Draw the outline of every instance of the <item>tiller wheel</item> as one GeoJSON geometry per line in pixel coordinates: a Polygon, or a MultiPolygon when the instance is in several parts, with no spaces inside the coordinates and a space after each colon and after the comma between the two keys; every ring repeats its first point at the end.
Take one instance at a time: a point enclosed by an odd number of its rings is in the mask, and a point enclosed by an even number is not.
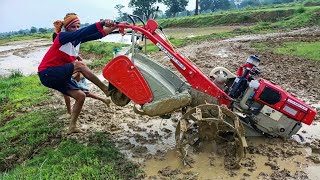
{"type": "Polygon", "coordinates": [[[183,157],[184,163],[187,164],[189,163],[184,161],[187,155],[187,150],[186,145],[190,145],[192,146],[199,145],[205,141],[215,141],[218,145],[226,145],[228,149],[225,155],[225,165],[226,163],[230,166],[239,166],[240,161],[245,155],[245,149],[247,145],[245,137],[244,129],[237,116],[233,112],[226,108],[218,105],[208,104],[204,104],[195,107],[186,112],[178,123],[176,129],[176,144],[183,157]]]}

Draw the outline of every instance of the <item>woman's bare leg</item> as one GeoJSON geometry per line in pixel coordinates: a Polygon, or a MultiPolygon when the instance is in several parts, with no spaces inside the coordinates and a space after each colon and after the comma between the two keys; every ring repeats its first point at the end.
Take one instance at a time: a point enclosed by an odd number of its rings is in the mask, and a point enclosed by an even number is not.
{"type": "Polygon", "coordinates": [[[89,80],[96,85],[107,95],[108,93],[108,86],[106,85],[95,75],[94,74],[82,61],[78,61],[74,62],[74,72],[81,72],[84,77],[89,80]]]}
{"type": "Polygon", "coordinates": [[[71,117],[71,122],[70,122],[68,134],[75,133],[84,133],[84,131],[83,131],[76,126],[76,123],[78,119],[80,113],[85,100],[86,95],[83,91],[79,90],[69,90],[68,93],[75,99],[75,103],[72,110],[71,117]]]}
{"type": "Polygon", "coordinates": [[[65,102],[67,109],[67,113],[70,114],[71,114],[71,104],[70,97],[66,95],[63,94],[65,102]]]}
{"type": "Polygon", "coordinates": [[[88,97],[102,101],[104,103],[108,106],[110,105],[111,101],[110,99],[105,99],[98,96],[89,92],[87,92],[86,95],[88,97]]]}

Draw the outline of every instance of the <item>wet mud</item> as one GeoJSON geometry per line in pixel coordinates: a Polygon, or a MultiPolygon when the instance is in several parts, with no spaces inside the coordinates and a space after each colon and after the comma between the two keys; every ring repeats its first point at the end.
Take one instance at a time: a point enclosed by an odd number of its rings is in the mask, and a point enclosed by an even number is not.
{"type": "Polygon", "coordinates": [[[41,39],[36,40],[30,40],[14,42],[7,43],[5,46],[0,46],[0,76],[8,76],[13,72],[20,71],[24,75],[29,75],[37,73],[37,68],[43,57],[46,51],[48,50],[51,43],[50,41],[41,39]]]}
{"type": "MultiPolygon", "coordinates": [[[[253,43],[260,42],[268,43],[274,46],[286,41],[314,41],[319,40],[320,31],[319,28],[309,28],[286,33],[276,33],[264,35],[247,36],[243,36],[216,41],[209,41],[200,43],[196,45],[188,46],[178,49],[182,54],[203,70],[205,74],[209,74],[212,68],[219,66],[228,68],[231,72],[235,72],[239,66],[245,62],[247,56],[254,54],[260,55],[261,61],[262,77],[276,84],[305,102],[319,112],[320,98],[320,83],[317,79],[320,75],[320,62],[305,59],[301,58],[275,54],[271,52],[264,52],[258,51],[251,47],[253,43]]],[[[295,135],[291,141],[285,141],[278,139],[256,138],[247,138],[249,147],[246,159],[242,161],[240,170],[226,169],[222,160],[209,161],[212,151],[205,153],[203,160],[195,160],[193,167],[185,171],[191,171],[197,175],[196,179],[283,179],[319,179],[320,173],[316,170],[316,167],[320,168],[318,161],[319,157],[318,150],[318,141],[320,132],[319,125],[319,114],[314,122],[311,126],[305,125],[299,132],[299,136],[295,135]],[[208,168],[213,164],[214,170],[208,168]]],[[[155,170],[167,165],[168,161],[162,162],[151,160],[146,163],[146,172],[161,179],[162,174],[155,170]]],[[[169,59],[159,53],[153,56],[155,59],[159,59],[165,63],[169,59]]],[[[186,169],[180,164],[171,165],[171,169],[179,168],[186,169]]],[[[201,154],[197,154],[196,158],[200,158],[201,154]]],[[[167,159],[172,159],[169,155],[167,159]]],[[[174,178],[181,178],[177,176],[174,178]]]]}
{"type": "MultiPolygon", "coordinates": [[[[174,112],[169,120],[156,117],[150,117],[138,115],[133,112],[133,104],[130,103],[124,107],[119,107],[112,103],[109,108],[102,102],[87,98],[79,118],[79,124],[87,133],[66,135],[69,119],[65,114],[60,117],[65,123],[66,128],[62,135],[79,141],[83,143],[87,142],[90,134],[97,132],[103,132],[110,133],[113,140],[121,151],[129,158],[138,163],[145,172],[144,179],[320,179],[319,167],[320,143],[320,130],[319,115],[314,123],[310,126],[304,125],[299,134],[288,140],[276,139],[271,139],[263,137],[247,138],[248,145],[246,157],[242,160],[238,169],[226,168],[224,157],[220,154],[227,149],[215,147],[211,144],[203,146],[199,148],[189,147],[187,157],[193,168],[182,165],[181,156],[175,146],[174,134],[177,122],[181,117],[181,112],[174,112]]],[[[313,41],[319,37],[320,29],[312,28],[286,33],[251,36],[244,36],[221,40],[208,41],[183,47],[178,50],[201,69],[205,74],[209,74],[212,68],[219,66],[227,67],[231,72],[235,72],[240,65],[245,62],[247,55],[256,54],[261,57],[261,67],[263,77],[275,83],[316,109],[320,111],[320,83],[318,79],[320,75],[320,63],[301,58],[279,55],[268,52],[259,52],[250,47],[253,42],[267,42],[276,45],[281,42],[294,40],[313,41]]],[[[51,92],[57,97],[52,108],[64,107],[63,97],[59,93],[51,92]]],[[[151,56],[168,65],[168,58],[162,53],[158,53],[151,56]]],[[[14,52],[9,49],[0,51],[0,58],[12,56],[14,52]]],[[[102,92],[90,83],[91,91],[96,94],[103,96],[102,92]]],[[[101,71],[97,70],[96,72],[101,78],[101,71]]],[[[48,47],[45,45],[36,49],[48,47]]],[[[22,56],[29,54],[21,52],[22,56]]],[[[18,52],[14,56],[20,56],[18,52]]]]}

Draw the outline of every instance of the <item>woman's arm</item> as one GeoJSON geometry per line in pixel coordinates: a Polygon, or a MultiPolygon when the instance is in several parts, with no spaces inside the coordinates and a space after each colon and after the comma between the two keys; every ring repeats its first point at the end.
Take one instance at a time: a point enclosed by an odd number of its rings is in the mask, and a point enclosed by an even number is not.
{"type": "Polygon", "coordinates": [[[90,35],[80,39],[81,43],[83,43],[93,40],[99,39],[105,36],[104,33],[100,32],[97,32],[97,33],[90,35]]]}
{"type": "Polygon", "coordinates": [[[59,37],[59,41],[61,44],[65,44],[69,42],[73,42],[74,41],[79,40],[79,41],[84,37],[90,36],[98,32],[104,31],[103,30],[103,29],[100,23],[101,22],[97,22],[97,23],[90,25],[86,27],[80,29],[74,32],[61,32],[59,37]]]}

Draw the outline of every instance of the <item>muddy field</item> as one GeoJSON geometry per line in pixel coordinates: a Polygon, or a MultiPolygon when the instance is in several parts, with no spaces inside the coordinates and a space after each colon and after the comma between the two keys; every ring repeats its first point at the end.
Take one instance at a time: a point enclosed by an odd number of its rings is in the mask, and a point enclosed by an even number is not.
{"type": "MultiPolygon", "coordinates": [[[[225,168],[223,157],[218,153],[212,151],[212,145],[207,145],[200,149],[193,149],[189,151],[192,167],[183,165],[179,154],[175,148],[174,134],[177,121],[182,115],[178,112],[174,113],[170,119],[152,118],[134,114],[131,103],[124,107],[118,107],[112,103],[109,109],[103,102],[87,98],[82,112],[79,119],[82,127],[88,133],[71,135],[67,137],[77,139],[85,144],[90,134],[99,131],[111,133],[114,141],[122,152],[130,158],[141,165],[145,173],[141,178],[146,179],[319,179],[320,157],[320,131],[319,116],[311,126],[304,126],[299,133],[304,140],[295,135],[291,140],[271,139],[261,137],[247,138],[248,143],[247,156],[241,163],[240,169],[225,168]]],[[[221,40],[209,41],[191,45],[178,49],[182,54],[203,70],[204,74],[209,74],[210,70],[217,66],[227,67],[231,72],[235,72],[240,64],[244,63],[247,56],[253,54],[259,55],[262,61],[261,66],[263,77],[279,85],[288,92],[292,93],[311,106],[320,110],[320,62],[310,61],[305,59],[278,55],[268,52],[258,52],[250,47],[253,42],[267,42],[275,46],[280,42],[296,40],[307,41],[315,41],[320,39],[320,29],[312,28],[285,33],[250,36],[244,36],[221,40]]],[[[39,47],[35,45],[35,50],[24,52],[22,48],[0,51],[0,64],[8,57],[14,56],[27,57],[31,53],[42,48],[45,49],[49,46],[45,43],[39,47]]],[[[57,108],[64,105],[62,95],[52,91],[53,95],[58,97],[51,106],[57,108]]],[[[169,64],[168,58],[160,52],[152,56],[165,64],[169,64]]],[[[59,118],[64,120],[67,128],[69,121],[68,116],[63,115],[59,118]]],[[[101,92],[96,88],[91,86],[92,91],[102,96],[101,92]]],[[[67,136],[65,128],[62,136],[67,136]]],[[[38,62],[42,59],[34,59],[34,62],[38,62]]],[[[97,74],[102,73],[96,70],[97,74]]]]}

